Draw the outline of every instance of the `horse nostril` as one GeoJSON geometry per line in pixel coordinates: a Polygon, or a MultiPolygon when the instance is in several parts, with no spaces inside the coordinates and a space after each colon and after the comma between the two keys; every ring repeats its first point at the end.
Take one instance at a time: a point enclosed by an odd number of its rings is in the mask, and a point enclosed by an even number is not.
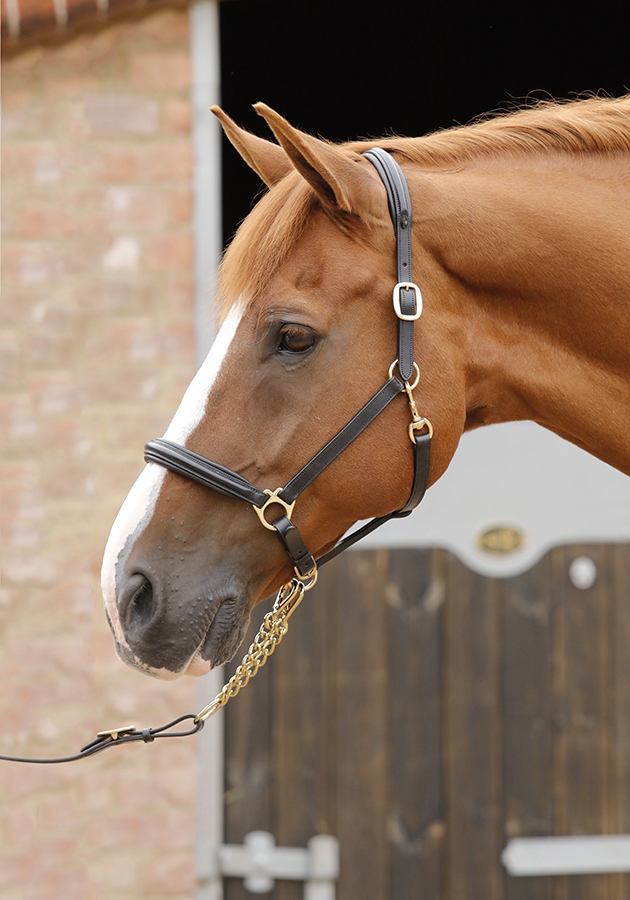
{"type": "Polygon", "coordinates": [[[125,619],[128,630],[139,629],[148,624],[152,617],[154,609],[154,599],[153,588],[150,580],[144,575],[138,573],[130,579],[131,583],[129,587],[132,592],[125,611],[125,619]]]}

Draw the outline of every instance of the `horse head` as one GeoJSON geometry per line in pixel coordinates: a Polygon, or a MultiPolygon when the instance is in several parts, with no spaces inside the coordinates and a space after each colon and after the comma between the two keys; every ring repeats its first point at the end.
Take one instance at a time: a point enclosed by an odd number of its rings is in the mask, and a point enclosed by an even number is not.
{"type": "MultiPolygon", "coordinates": [[[[268,142],[241,129],[219,109],[214,109],[233,145],[270,188],[243,223],[224,257],[219,288],[223,322],[211,351],[189,387],[164,437],[232,469],[259,487],[273,489],[285,484],[365,403],[383,383],[396,354],[396,319],[392,311],[392,288],[396,281],[395,242],[385,189],[371,163],[349,145],[336,146],[300,132],[261,103],[257,107],[280,143],[268,142]]],[[[106,609],[120,657],[129,663],[159,677],[202,674],[233,657],[242,639],[253,607],[291,577],[291,566],[276,536],[262,525],[250,506],[210,490],[150,462],[131,490],[113,526],[104,557],[102,581],[106,609]]],[[[299,497],[292,518],[316,558],[327,551],[358,521],[401,508],[409,496],[414,464],[408,438],[409,408],[403,392],[299,497]]],[[[462,371],[452,347],[447,351],[439,335],[448,329],[448,313],[435,302],[445,276],[430,251],[414,236],[414,267],[425,298],[425,311],[417,329],[416,357],[422,376],[415,393],[416,403],[435,428],[430,481],[434,481],[449,464],[466,421],[462,371]]],[[[415,196],[423,176],[408,172],[415,196]]]]}

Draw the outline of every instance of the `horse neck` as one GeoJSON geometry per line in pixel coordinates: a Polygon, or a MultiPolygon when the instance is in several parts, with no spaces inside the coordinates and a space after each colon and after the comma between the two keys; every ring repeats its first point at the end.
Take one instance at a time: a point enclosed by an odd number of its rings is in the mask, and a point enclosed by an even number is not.
{"type": "Polygon", "coordinates": [[[419,252],[432,260],[439,323],[447,329],[465,374],[467,426],[530,418],[630,474],[630,450],[626,436],[630,420],[630,212],[630,175],[622,160],[555,158],[496,162],[458,172],[425,174],[413,180],[419,252]]]}

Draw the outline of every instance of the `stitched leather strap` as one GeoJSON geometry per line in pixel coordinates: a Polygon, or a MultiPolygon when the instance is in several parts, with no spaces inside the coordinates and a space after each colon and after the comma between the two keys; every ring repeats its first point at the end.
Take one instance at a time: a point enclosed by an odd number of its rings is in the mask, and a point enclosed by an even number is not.
{"type": "Polygon", "coordinates": [[[283,515],[278,519],[272,522],[287,552],[291,558],[295,569],[300,577],[304,578],[313,573],[316,568],[316,564],[312,555],[306,546],[297,527],[289,520],[287,516],[283,515]]]}
{"type": "Polygon", "coordinates": [[[261,509],[269,496],[254,486],[250,481],[231,470],[183,446],[164,438],[158,438],[146,443],[144,450],[144,457],[147,462],[157,463],[174,472],[229,497],[243,500],[261,509]]]}
{"type": "Polygon", "coordinates": [[[361,409],[287,484],[282,490],[280,495],[285,502],[292,503],[306,487],[352,443],[404,388],[403,384],[396,377],[392,377],[361,409]]]}
{"type": "Polygon", "coordinates": [[[413,511],[419,504],[423,498],[427,488],[430,468],[430,458],[431,438],[428,433],[414,434],[414,477],[410,497],[405,505],[396,515],[401,516],[406,515],[413,511]]]}
{"type": "MultiPolygon", "coordinates": [[[[394,158],[381,148],[373,148],[362,153],[375,167],[386,189],[389,209],[396,237],[396,246],[397,282],[412,282],[412,205],[405,177],[400,167],[394,158]]],[[[402,381],[411,381],[413,376],[414,348],[414,322],[398,318],[398,366],[402,381]]],[[[416,297],[414,289],[400,288],[399,293],[400,310],[403,315],[414,315],[421,298],[416,297]]]]}
{"type": "Polygon", "coordinates": [[[414,458],[414,479],[409,500],[401,509],[381,517],[376,517],[345,537],[341,539],[335,547],[317,560],[318,567],[322,566],[393,518],[401,518],[410,515],[423,498],[427,488],[430,466],[430,450],[431,440],[428,434],[415,435],[414,458]]]}

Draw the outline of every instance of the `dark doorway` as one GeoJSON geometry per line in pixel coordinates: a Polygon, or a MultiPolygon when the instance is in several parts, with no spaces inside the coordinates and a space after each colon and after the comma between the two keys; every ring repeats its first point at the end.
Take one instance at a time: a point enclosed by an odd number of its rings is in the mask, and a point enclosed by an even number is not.
{"type": "MultiPolygon", "coordinates": [[[[351,0],[321,0],[304,4],[293,0],[232,0],[221,5],[222,105],[241,124],[263,136],[269,133],[264,122],[252,111],[251,104],[262,99],[303,130],[337,141],[393,133],[414,136],[467,121],[475,116],[532,97],[570,97],[583,92],[605,91],[617,97],[630,88],[627,38],[630,21],[626,3],[601,3],[582,15],[575,4],[481,4],[392,0],[380,3],[351,0]]],[[[248,214],[261,183],[227,143],[224,149],[224,237],[228,241],[239,222],[248,214]]]]}

